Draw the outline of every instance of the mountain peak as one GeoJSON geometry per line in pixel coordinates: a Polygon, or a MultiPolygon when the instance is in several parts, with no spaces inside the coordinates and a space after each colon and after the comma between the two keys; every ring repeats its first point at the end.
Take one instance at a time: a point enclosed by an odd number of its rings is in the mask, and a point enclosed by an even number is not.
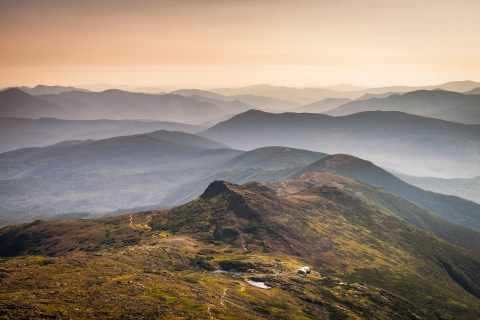
{"type": "Polygon", "coordinates": [[[359,158],[348,154],[344,154],[340,153],[341,154],[336,154],[328,156],[324,158],[325,163],[329,166],[336,166],[340,165],[349,164],[362,159],[359,158]]]}
{"type": "Polygon", "coordinates": [[[257,109],[250,109],[246,111],[242,114],[250,114],[248,115],[255,114],[253,115],[258,114],[268,114],[270,113],[257,109]]]}
{"type": "MultiPolygon", "coordinates": [[[[100,93],[115,94],[123,94],[127,93],[128,95],[128,92],[118,89],[108,89],[100,93]]],[[[136,93],[132,93],[130,94],[134,94],[136,93]]]]}
{"type": "Polygon", "coordinates": [[[303,171],[304,173],[309,172],[321,172],[330,170],[334,170],[341,167],[347,167],[351,166],[355,164],[369,164],[374,165],[369,162],[354,156],[347,154],[334,154],[325,157],[307,166],[303,171]]]}
{"type": "Polygon", "coordinates": [[[13,88],[9,88],[2,91],[3,94],[13,96],[20,96],[20,95],[24,96],[28,96],[28,94],[20,89],[15,87],[11,87],[13,88]]]}
{"type": "Polygon", "coordinates": [[[204,192],[200,197],[200,198],[205,200],[213,198],[220,194],[224,193],[225,192],[232,191],[232,188],[234,185],[225,181],[220,180],[216,180],[209,185],[204,192]]]}
{"type": "Polygon", "coordinates": [[[399,180],[390,173],[375,165],[371,162],[348,154],[335,154],[321,159],[305,167],[300,173],[300,175],[312,172],[321,172],[319,173],[328,172],[337,175],[342,175],[357,180],[364,181],[375,186],[383,187],[382,181],[392,179],[396,181],[399,180]]]}

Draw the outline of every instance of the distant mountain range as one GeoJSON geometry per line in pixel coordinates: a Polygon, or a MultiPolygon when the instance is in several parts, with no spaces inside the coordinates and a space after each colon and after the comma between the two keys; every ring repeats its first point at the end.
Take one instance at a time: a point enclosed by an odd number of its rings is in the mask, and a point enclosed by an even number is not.
{"type": "Polygon", "coordinates": [[[327,158],[327,154],[285,147],[266,147],[247,152],[229,149],[225,145],[198,136],[180,132],[157,131],[151,133],[97,140],[63,142],[49,147],[24,149],[0,154],[0,184],[3,221],[21,221],[27,217],[52,217],[63,212],[107,212],[123,208],[151,205],[174,205],[188,201],[198,196],[200,191],[213,180],[222,179],[238,183],[253,181],[281,181],[309,172],[328,172],[359,180],[376,187],[380,187],[411,201],[447,220],[480,231],[480,217],[475,213],[480,212],[480,205],[455,197],[450,197],[425,191],[411,186],[371,163],[351,156],[327,158]]]}
{"type": "Polygon", "coordinates": [[[437,85],[416,87],[406,86],[399,86],[372,88],[358,90],[359,88],[347,86],[335,86],[315,88],[295,88],[282,86],[262,85],[257,85],[235,88],[224,88],[212,89],[209,91],[224,95],[258,95],[271,97],[296,102],[303,105],[313,103],[328,98],[345,98],[354,99],[359,98],[365,94],[384,94],[394,92],[407,92],[419,90],[432,90],[437,89],[460,92],[465,92],[480,87],[480,83],[472,81],[454,81],[437,85]]]}
{"type": "Polygon", "coordinates": [[[299,106],[299,104],[294,102],[278,99],[271,97],[267,96],[251,95],[223,95],[216,93],[208,91],[195,89],[182,89],[180,90],[172,91],[171,93],[195,98],[200,97],[214,99],[217,101],[232,102],[242,102],[251,106],[264,110],[288,110],[299,106]]]}
{"type": "Polygon", "coordinates": [[[63,142],[52,146],[41,148],[27,148],[8,152],[0,154],[0,179],[15,179],[27,176],[43,176],[49,174],[76,173],[118,172],[123,174],[165,169],[172,167],[178,168],[180,164],[184,165],[190,161],[195,161],[198,166],[204,156],[206,163],[223,154],[235,155],[240,152],[228,148],[224,145],[198,136],[181,132],[156,131],[150,133],[96,140],[63,142]]]}
{"type": "Polygon", "coordinates": [[[124,120],[66,120],[51,118],[32,119],[18,118],[0,118],[0,153],[17,149],[29,147],[41,147],[68,140],[82,140],[93,139],[95,140],[119,136],[131,135],[141,133],[146,133],[158,130],[181,131],[189,133],[194,133],[206,129],[203,127],[171,122],[146,121],[124,120]]]}
{"type": "Polygon", "coordinates": [[[270,146],[272,147],[265,147],[242,153],[228,161],[223,166],[224,168],[229,170],[250,169],[265,169],[274,170],[283,169],[307,165],[320,159],[328,155],[324,153],[316,152],[292,148],[270,146]]]}
{"type": "Polygon", "coordinates": [[[334,117],[322,114],[294,113],[273,114],[254,110],[250,110],[218,124],[200,133],[204,137],[221,142],[237,149],[249,150],[266,146],[277,145],[329,153],[348,153],[373,161],[379,165],[413,175],[432,175],[448,177],[472,177],[480,174],[480,155],[477,147],[480,140],[480,125],[466,125],[397,112],[364,112],[342,117],[334,117]]]}
{"type": "Polygon", "coordinates": [[[466,92],[463,93],[466,94],[479,95],[480,93],[480,87],[478,87],[476,88],[466,92]]]}
{"type": "Polygon", "coordinates": [[[213,104],[217,106],[227,113],[230,114],[236,114],[247,111],[248,110],[253,108],[254,109],[255,107],[244,102],[237,100],[230,101],[220,100],[212,98],[196,95],[192,95],[187,97],[192,98],[198,101],[205,102],[213,104]]]}
{"type": "Polygon", "coordinates": [[[400,178],[405,181],[420,188],[439,193],[458,196],[475,202],[480,203],[480,176],[468,179],[457,178],[453,179],[447,179],[427,177],[419,177],[397,174],[396,175],[400,178]]]}
{"type": "Polygon", "coordinates": [[[19,89],[11,88],[0,92],[0,117],[19,117],[30,118],[53,117],[65,119],[145,119],[191,123],[216,122],[226,116],[241,113],[253,108],[269,112],[289,111],[300,112],[325,113],[333,115],[343,115],[366,111],[398,111],[464,123],[480,123],[476,90],[480,83],[469,81],[445,83],[437,86],[415,87],[390,87],[365,89],[354,91],[336,91],[331,88],[357,88],[344,85],[338,87],[304,88],[278,87],[266,85],[261,85],[239,88],[214,89],[210,91],[194,89],[173,90],[170,94],[151,94],[131,92],[110,89],[99,93],[73,87],[49,86],[40,85],[33,88],[19,87],[32,95],[24,95],[19,89]],[[445,90],[461,91],[466,93],[446,92],[445,90]]]}
{"type": "Polygon", "coordinates": [[[222,88],[209,90],[215,93],[229,96],[244,95],[266,96],[282,100],[291,101],[300,104],[308,104],[328,98],[349,98],[353,99],[361,96],[364,92],[358,91],[347,92],[321,88],[295,88],[282,86],[259,85],[236,88],[222,88]]]}
{"type": "Polygon", "coordinates": [[[51,117],[65,119],[87,120],[104,119],[116,119],[120,120],[129,119],[137,120],[142,119],[183,122],[198,123],[222,117],[229,113],[213,104],[178,95],[165,94],[161,95],[134,93],[117,90],[109,90],[101,92],[70,91],[57,94],[40,95],[32,96],[18,89],[12,88],[0,92],[0,117],[40,118],[45,117],[51,117]]]}
{"type": "Polygon", "coordinates": [[[69,118],[74,115],[66,109],[56,104],[28,94],[16,88],[0,91],[0,117],[16,117],[33,118],[50,117],[69,118]]]}
{"type": "Polygon", "coordinates": [[[24,149],[0,154],[0,189],[2,193],[0,200],[4,205],[0,210],[0,224],[34,218],[51,218],[62,213],[79,212],[105,213],[119,209],[151,205],[169,205],[186,196],[187,201],[198,195],[198,183],[220,171],[244,170],[263,168],[270,171],[308,165],[326,154],[290,148],[276,147],[264,148],[249,152],[227,149],[222,145],[198,136],[177,132],[158,131],[153,133],[91,141],[77,141],[62,143],[49,147],[24,149]],[[173,193],[177,195],[171,199],[165,198],[173,193]]]}
{"type": "Polygon", "coordinates": [[[173,95],[169,94],[161,95],[134,93],[114,89],[101,92],[80,92],[76,91],[66,92],[56,95],[43,95],[38,97],[42,99],[56,104],[70,110],[76,110],[78,118],[87,119],[97,119],[101,118],[116,119],[143,119],[184,122],[200,122],[224,115],[225,113],[215,105],[178,95],[173,95]]]}
{"type": "Polygon", "coordinates": [[[213,181],[220,180],[243,184],[252,181],[269,181],[273,182],[280,181],[291,178],[302,168],[327,156],[327,154],[319,152],[315,152],[294,148],[269,146],[256,149],[242,153],[230,159],[219,165],[213,170],[206,171],[192,182],[188,182],[170,192],[164,199],[164,203],[170,206],[177,205],[187,202],[199,196],[204,189],[213,181]]]}
{"type": "Polygon", "coordinates": [[[0,179],[1,224],[43,217],[51,217],[57,214],[72,212],[105,212],[126,208],[160,204],[164,196],[174,188],[200,176],[208,168],[215,167],[242,152],[228,149],[223,145],[198,136],[180,132],[157,131],[151,133],[97,140],[73,141],[42,148],[27,148],[0,154],[0,179]]]}
{"type": "Polygon", "coordinates": [[[367,111],[398,111],[450,121],[469,124],[480,124],[480,95],[471,95],[454,92],[435,90],[431,91],[423,90],[399,94],[394,94],[384,98],[375,98],[364,100],[351,101],[325,113],[335,116],[340,116],[367,111]]]}
{"type": "Polygon", "coordinates": [[[86,92],[90,90],[69,86],[52,86],[42,85],[38,85],[34,87],[29,87],[23,86],[17,88],[31,95],[38,95],[55,94],[59,94],[64,92],[75,91],[84,91],[86,92]]]}
{"type": "Polygon", "coordinates": [[[99,92],[60,86],[10,88],[0,92],[0,317],[11,319],[336,319],[468,320],[480,318],[480,139],[480,95],[476,95],[480,82],[459,81],[419,88],[407,87],[363,88],[346,84],[304,89],[263,85],[206,91],[194,89],[148,94],[111,89],[99,92]]]}
{"type": "Polygon", "coordinates": [[[327,111],[334,109],[347,103],[353,100],[346,98],[328,98],[323,100],[309,104],[301,106],[292,110],[292,111],[297,112],[320,113],[324,113],[327,111]]]}

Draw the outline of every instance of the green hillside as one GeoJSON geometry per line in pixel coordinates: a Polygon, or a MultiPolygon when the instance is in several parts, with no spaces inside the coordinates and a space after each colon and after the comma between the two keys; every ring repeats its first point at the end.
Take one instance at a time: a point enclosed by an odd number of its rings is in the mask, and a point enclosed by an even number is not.
{"type": "Polygon", "coordinates": [[[361,200],[362,195],[352,196],[339,179],[329,175],[321,182],[308,176],[279,183],[240,186],[219,181],[212,183],[198,199],[178,207],[162,211],[149,211],[96,220],[39,222],[0,229],[0,255],[17,257],[1,259],[0,315],[12,318],[44,317],[63,318],[133,318],[150,319],[154,317],[168,319],[190,318],[249,319],[474,319],[480,315],[480,257],[477,251],[469,251],[439,238],[372,204],[380,199],[367,194],[369,199],[361,200]],[[296,274],[296,269],[304,265],[310,266],[314,271],[308,276],[296,274]],[[262,289],[251,285],[247,280],[261,282],[272,289],[262,289]],[[224,273],[212,272],[220,267],[224,273]]]}

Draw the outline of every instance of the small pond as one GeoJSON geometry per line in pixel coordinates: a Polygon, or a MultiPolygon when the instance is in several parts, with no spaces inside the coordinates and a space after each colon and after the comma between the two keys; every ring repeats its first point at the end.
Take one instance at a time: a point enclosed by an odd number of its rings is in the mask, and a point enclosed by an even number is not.
{"type": "Polygon", "coordinates": [[[264,289],[271,289],[271,287],[266,285],[264,282],[249,280],[247,280],[247,284],[248,283],[251,285],[264,289]]]}

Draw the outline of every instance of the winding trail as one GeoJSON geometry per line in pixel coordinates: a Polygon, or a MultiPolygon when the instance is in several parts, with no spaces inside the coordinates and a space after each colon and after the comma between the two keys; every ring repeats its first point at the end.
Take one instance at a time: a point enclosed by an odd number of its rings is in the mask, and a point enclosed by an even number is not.
{"type": "Polygon", "coordinates": [[[241,243],[244,251],[247,252],[248,252],[248,248],[247,250],[246,245],[244,238],[243,239],[243,234],[241,234],[241,243]]]}
{"type": "Polygon", "coordinates": [[[209,315],[210,319],[214,319],[212,314],[210,310],[211,310],[211,306],[209,302],[207,305],[208,306],[207,311],[209,315]]]}
{"type": "Polygon", "coordinates": [[[130,225],[133,229],[137,229],[136,228],[133,224],[133,213],[130,213],[130,225]]]}
{"type": "MultiPolygon", "coordinates": [[[[227,292],[228,288],[224,288],[222,295],[220,298],[220,302],[219,305],[216,306],[219,308],[224,308],[225,306],[224,304],[227,300],[227,292]]],[[[212,314],[211,309],[211,304],[209,303],[207,303],[207,312],[209,316],[210,319],[215,319],[212,314]]]]}
{"type": "Polygon", "coordinates": [[[224,290],[220,300],[220,305],[223,306],[224,306],[224,301],[225,303],[226,299],[227,288],[224,288],[224,290]]]}

